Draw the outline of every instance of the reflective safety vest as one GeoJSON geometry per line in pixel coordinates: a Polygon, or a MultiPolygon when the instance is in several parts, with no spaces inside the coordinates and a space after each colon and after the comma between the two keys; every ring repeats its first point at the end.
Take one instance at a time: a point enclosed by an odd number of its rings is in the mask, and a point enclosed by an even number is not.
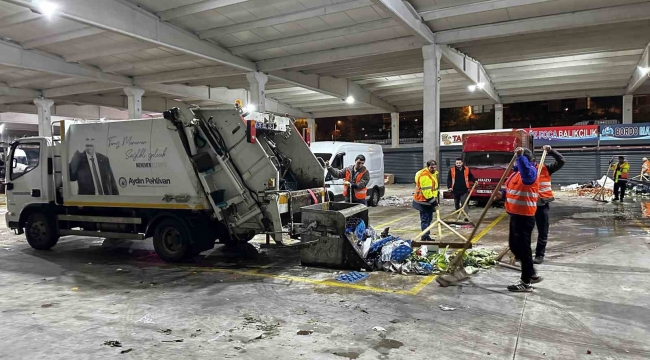
{"type": "Polygon", "coordinates": [[[539,195],[541,199],[554,200],[554,196],[552,191],[551,176],[548,170],[546,165],[543,165],[541,171],[539,175],[539,195]]]}
{"type": "MultiPolygon", "coordinates": [[[[367,193],[367,188],[366,187],[354,189],[354,195],[357,200],[365,200],[367,193]]],[[[360,183],[363,177],[367,170],[362,171],[364,172],[358,172],[355,178],[355,183],[360,183]]],[[[351,170],[348,166],[345,173],[345,181],[350,182],[352,175],[351,170]]],[[[344,185],[343,194],[346,200],[348,200],[349,189],[349,185],[344,185]]]]}
{"type": "Polygon", "coordinates": [[[645,160],[642,166],[642,173],[650,173],[650,160],[645,160]]]}
{"type": "MultiPolygon", "coordinates": [[[[465,183],[467,188],[470,189],[469,182],[469,171],[468,167],[464,166],[464,173],[465,183]]],[[[451,169],[452,185],[452,189],[454,188],[456,173],[456,167],[452,167],[451,169]]]]}
{"type": "Polygon", "coordinates": [[[427,202],[427,199],[429,199],[437,197],[438,193],[437,171],[432,175],[427,168],[421,170],[416,174],[415,179],[415,184],[414,201],[419,202],[427,202]]]}
{"type": "Polygon", "coordinates": [[[622,164],[617,163],[613,164],[611,168],[615,171],[614,180],[616,183],[620,180],[628,180],[629,163],[626,161],[622,164]]]}
{"type": "Polygon", "coordinates": [[[505,208],[508,213],[525,216],[534,216],[537,209],[537,205],[539,186],[539,180],[535,181],[532,185],[525,185],[522,180],[520,172],[516,172],[510,176],[506,183],[506,191],[505,208]]]}

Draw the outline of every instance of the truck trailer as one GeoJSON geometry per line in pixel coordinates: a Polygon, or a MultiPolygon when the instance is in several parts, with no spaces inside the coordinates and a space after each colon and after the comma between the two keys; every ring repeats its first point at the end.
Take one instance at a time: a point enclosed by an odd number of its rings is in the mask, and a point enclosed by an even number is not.
{"type": "Polygon", "coordinates": [[[9,152],[6,183],[7,195],[6,224],[18,234],[24,233],[32,248],[44,250],[55,246],[60,237],[71,235],[109,238],[140,239],[152,237],[156,253],[165,261],[180,261],[214,247],[216,240],[229,246],[249,242],[256,234],[265,234],[281,244],[283,235],[296,237],[308,230],[299,223],[301,207],[322,203],[324,192],[324,167],[311,152],[290,118],[255,112],[248,113],[238,107],[231,109],[170,109],[162,118],[120,121],[62,121],[60,140],[47,137],[22,138],[12,143],[9,152]]]}

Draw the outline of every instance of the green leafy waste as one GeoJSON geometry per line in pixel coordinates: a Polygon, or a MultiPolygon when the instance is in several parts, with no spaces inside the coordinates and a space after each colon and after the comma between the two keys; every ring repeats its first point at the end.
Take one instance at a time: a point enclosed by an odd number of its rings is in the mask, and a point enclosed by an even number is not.
{"type": "MultiPolygon", "coordinates": [[[[497,252],[485,249],[472,249],[466,251],[463,258],[463,266],[468,267],[472,267],[485,269],[490,268],[496,265],[496,260],[497,252]]],[[[430,263],[433,267],[435,272],[442,272],[446,271],[456,255],[456,253],[449,255],[447,246],[444,250],[439,252],[430,254],[426,257],[418,256],[415,248],[408,259],[410,262],[423,262],[430,263]]]]}

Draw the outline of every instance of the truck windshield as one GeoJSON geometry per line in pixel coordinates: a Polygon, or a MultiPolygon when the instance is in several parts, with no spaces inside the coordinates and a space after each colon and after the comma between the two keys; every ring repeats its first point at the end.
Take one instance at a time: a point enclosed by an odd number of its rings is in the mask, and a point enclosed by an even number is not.
{"type": "Polygon", "coordinates": [[[468,166],[483,168],[496,167],[502,168],[500,167],[506,168],[512,158],[513,153],[509,152],[469,152],[464,154],[465,156],[465,164],[468,166]]]}

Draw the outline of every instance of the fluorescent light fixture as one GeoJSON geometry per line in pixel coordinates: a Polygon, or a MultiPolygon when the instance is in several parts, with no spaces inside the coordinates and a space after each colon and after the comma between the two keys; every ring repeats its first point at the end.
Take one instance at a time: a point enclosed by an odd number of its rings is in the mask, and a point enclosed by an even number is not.
{"type": "Polygon", "coordinates": [[[647,67],[649,68],[638,66],[640,67],[638,67],[640,71],[644,74],[650,74],[650,67],[647,67]]]}
{"type": "Polygon", "coordinates": [[[250,113],[251,112],[257,111],[256,110],[256,106],[253,104],[249,104],[247,105],[246,106],[246,111],[250,113]]]}
{"type": "Polygon", "coordinates": [[[474,85],[469,85],[468,88],[471,92],[473,92],[477,89],[483,89],[485,84],[483,83],[478,83],[474,85]]]}
{"type": "Polygon", "coordinates": [[[353,96],[348,96],[345,100],[346,103],[348,104],[352,104],[356,101],[355,100],[353,96]]]}
{"type": "Polygon", "coordinates": [[[60,6],[52,2],[45,0],[34,0],[33,2],[37,7],[39,12],[44,16],[48,18],[50,18],[55,14],[59,7],[60,6]]]}
{"type": "Polygon", "coordinates": [[[5,124],[3,123],[4,124],[0,124],[0,134],[3,134],[5,129],[5,124]]]}

